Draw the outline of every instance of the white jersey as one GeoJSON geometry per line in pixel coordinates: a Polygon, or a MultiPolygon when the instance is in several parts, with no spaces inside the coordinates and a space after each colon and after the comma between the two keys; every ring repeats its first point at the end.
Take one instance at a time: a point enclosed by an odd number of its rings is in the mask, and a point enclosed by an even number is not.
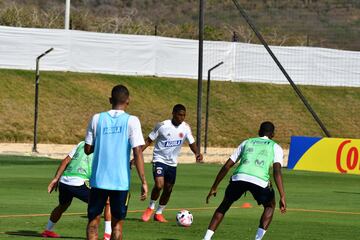
{"type": "MultiPolygon", "coordinates": [[[[234,175],[231,177],[231,181],[244,181],[249,182],[264,188],[268,186],[268,182],[253,176],[242,173],[241,173],[234,175]]],[[[283,165],[283,151],[281,147],[276,143],[274,145],[274,163],[280,163],[282,167],[283,165]]],[[[230,158],[235,164],[239,159],[239,157],[247,141],[248,140],[244,140],[238,147],[230,157],[230,158]]],[[[264,139],[269,139],[265,135],[264,139]]]]}
{"type": "Polygon", "coordinates": [[[191,131],[190,127],[187,123],[183,122],[178,126],[173,125],[171,120],[165,120],[165,121],[158,123],[153,130],[149,135],[150,140],[155,141],[153,156],[153,162],[160,162],[170,166],[177,167],[177,158],[179,154],[181,148],[185,140],[187,140],[189,144],[193,144],[195,141],[191,131]]]}

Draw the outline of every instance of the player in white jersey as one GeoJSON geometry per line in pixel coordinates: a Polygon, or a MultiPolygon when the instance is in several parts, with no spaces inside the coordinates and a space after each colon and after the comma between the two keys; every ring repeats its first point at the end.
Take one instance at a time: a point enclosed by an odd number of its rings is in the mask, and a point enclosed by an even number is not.
{"type": "Polygon", "coordinates": [[[191,150],[195,155],[197,163],[198,162],[202,161],[203,157],[201,153],[199,153],[189,125],[184,122],[186,114],[186,109],[182,104],[178,104],[173,107],[172,118],[171,120],[166,120],[157,124],[146,140],[145,144],[142,148],[143,151],[155,140],[153,155],[153,174],[155,183],[152,190],[150,203],[148,207],[142,215],[142,220],[146,222],[150,219],[154,211],[157,199],[160,197],[159,204],[154,216],[154,221],[167,222],[162,213],[168,202],[176,179],[177,158],[181,148],[185,140],[188,142],[191,150]]]}

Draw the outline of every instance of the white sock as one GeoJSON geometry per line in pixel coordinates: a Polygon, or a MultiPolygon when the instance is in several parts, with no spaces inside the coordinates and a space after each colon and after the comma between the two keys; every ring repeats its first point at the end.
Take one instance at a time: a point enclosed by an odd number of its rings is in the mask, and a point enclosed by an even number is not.
{"type": "Polygon", "coordinates": [[[46,228],[46,230],[51,231],[53,231],[53,229],[56,223],[53,223],[49,218],[46,228]]]}
{"type": "Polygon", "coordinates": [[[215,231],[213,231],[209,229],[208,229],[203,239],[204,240],[211,240],[212,235],[213,237],[214,232],[215,231]]]}
{"type": "Polygon", "coordinates": [[[149,207],[150,208],[153,210],[155,209],[156,201],[157,200],[150,200],[149,207]]]}
{"type": "Polygon", "coordinates": [[[112,230],[111,225],[111,221],[105,221],[105,233],[112,235],[111,234],[112,230]]]}
{"type": "Polygon", "coordinates": [[[255,240],[261,240],[265,234],[266,232],[267,231],[261,228],[258,228],[255,238],[255,240]]]}
{"type": "Polygon", "coordinates": [[[162,214],[163,210],[165,209],[166,205],[160,205],[159,203],[157,210],[156,209],[156,214],[162,214]]]}

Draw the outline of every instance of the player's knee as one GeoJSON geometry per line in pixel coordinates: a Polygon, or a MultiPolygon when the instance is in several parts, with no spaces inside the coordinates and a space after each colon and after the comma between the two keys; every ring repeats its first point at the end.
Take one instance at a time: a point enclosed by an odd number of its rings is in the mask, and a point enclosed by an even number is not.
{"type": "Polygon", "coordinates": [[[93,208],[89,209],[88,210],[88,218],[89,222],[91,222],[96,219],[99,218],[100,218],[100,216],[102,212],[100,212],[96,209],[93,208]]]}
{"type": "Polygon", "coordinates": [[[156,183],[154,186],[154,190],[159,191],[161,191],[164,187],[165,186],[161,183],[156,183]]]}
{"type": "Polygon", "coordinates": [[[57,208],[60,212],[65,212],[70,205],[72,203],[66,203],[64,204],[59,204],[57,208]]]}
{"type": "Polygon", "coordinates": [[[263,204],[264,208],[266,208],[270,210],[274,211],[276,206],[275,200],[273,198],[273,200],[267,203],[263,204]]]}
{"type": "Polygon", "coordinates": [[[276,205],[275,198],[273,198],[270,203],[270,207],[274,209],[275,209],[276,205]]]}
{"type": "Polygon", "coordinates": [[[167,186],[164,188],[164,192],[168,193],[166,194],[171,194],[171,193],[173,189],[173,187],[171,186],[167,186]]]}
{"type": "Polygon", "coordinates": [[[224,200],[216,210],[216,212],[218,212],[224,214],[227,212],[232,204],[232,202],[231,202],[224,200]]]}

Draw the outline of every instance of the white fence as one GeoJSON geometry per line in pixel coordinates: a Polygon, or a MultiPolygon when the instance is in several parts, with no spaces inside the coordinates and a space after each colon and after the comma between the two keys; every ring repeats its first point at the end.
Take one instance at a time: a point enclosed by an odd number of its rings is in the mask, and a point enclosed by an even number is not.
{"type": "MultiPolygon", "coordinates": [[[[48,29],[16,28],[0,26],[0,68],[25,69],[35,69],[35,58],[49,48],[54,46],[54,51],[41,60],[41,70],[109,73],[127,75],[148,75],[191,78],[197,79],[198,53],[198,41],[181,39],[150,36],[129,35],[98,33],[68,30],[48,29]]],[[[304,47],[271,47],[294,81],[298,84],[332,86],[360,86],[360,52],[346,51],[318,48],[304,47]]],[[[224,42],[209,42],[204,43],[204,78],[206,78],[207,70],[220,61],[224,61],[223,65],[214,71],[211,79],[241,82],[261,82],[281,84],[286,84],[287,81],[268,54],[263,46],[252,44],[224,42]]]]}

